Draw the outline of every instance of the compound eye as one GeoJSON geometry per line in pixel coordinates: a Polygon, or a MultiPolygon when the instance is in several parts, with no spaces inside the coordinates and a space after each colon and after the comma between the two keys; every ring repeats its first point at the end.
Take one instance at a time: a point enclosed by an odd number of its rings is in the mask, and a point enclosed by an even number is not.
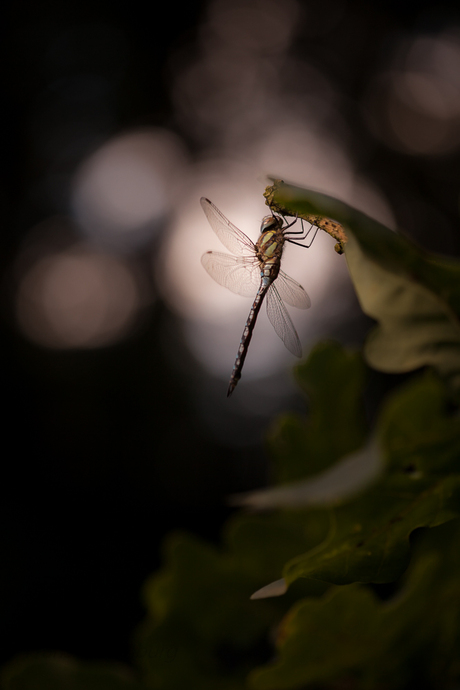
{"type": "Polygon", "coordinates": [[[280,227],[281,223],[280,224],[281,219],[277,216],[271,216],[271,215],[263,218],[261,225],[261,233],[263,233],[280,227]]]}

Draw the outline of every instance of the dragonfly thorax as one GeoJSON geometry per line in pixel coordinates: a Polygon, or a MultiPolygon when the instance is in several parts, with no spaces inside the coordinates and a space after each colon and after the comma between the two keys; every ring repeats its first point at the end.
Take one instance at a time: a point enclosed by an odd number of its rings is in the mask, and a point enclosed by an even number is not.
{"type": "Polygon", "coordinates": [[[274,216],[270,215],[263,218],[261,226],[261,233],[257,242],[256,247],[257,257],[262,267],[268,262],[278,264],[278,269],[273,277],[273,280],[278,273],[279,268],[279,264],[283,250],[283,246],[285,240],[282,226],[284,221],[278,216],[274,216]]]}

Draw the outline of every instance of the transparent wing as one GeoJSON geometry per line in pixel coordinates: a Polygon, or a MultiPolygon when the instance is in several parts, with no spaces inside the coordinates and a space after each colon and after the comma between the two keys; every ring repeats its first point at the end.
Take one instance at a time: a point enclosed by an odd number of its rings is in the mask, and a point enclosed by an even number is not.
{"type": "Polygon", "coordinates": [[[202,256],[201,261],[204,267],[209,274],[215,281],[233,292],[242,296],[254,297],[260,284],[260,268],[256,258],[246,257],[237,257],[218,252],[207,252],[202,256]]]}
{"type": "Polygon", "coordinates": [[[212,228],[217,235],[224,246],[234,254],[239,255],[250,252],[255,254],[255,245],[249,238],[226,218],[217,208],[213,203],[202,196],[200,200],[201,205],[212,228]]]}
{"type": "Polygon", "coordinates": [[[279,292],[273,283],[268,290],[266,300],[268,317],[276,332],[290,352],[298,357],[301,357],[302,351],[300,340],[290,317],[282,301],[279,292]]]}
{"type": "Polygon", "coordinates": [[[281,270],[280,271],[275,282],[276,288],[282,300],[292,306],[302,309],[310,308],[311,304],[311,301],[308,295],[302,286],[281,270]]]}

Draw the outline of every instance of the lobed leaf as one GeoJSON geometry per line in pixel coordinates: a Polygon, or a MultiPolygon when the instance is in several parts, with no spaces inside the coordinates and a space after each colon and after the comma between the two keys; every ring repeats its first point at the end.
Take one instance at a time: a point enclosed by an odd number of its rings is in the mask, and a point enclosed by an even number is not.
{"type": "Polygon", "coordinates": [[[306,599],[297,603],[287,615],[279,629],[277,641],[277,656],[274,662],[256,670],[250,676],[250,686],[256,690],[277,690],[303,687],[311,683],[326,683],[328,687],[337,687],[337,683],[356,688],[404,688],[419,677],[424,687],[444,687],[459,677],[460,631],[460,563],[458,545],[460,534],[460,522],[457,520],[424,536],[418,545],[416,557],[401,591],[388,601],[381,601],[373,591],[364,586],[354,585],[334,588],[320,599],[306,599]]]}
{"type": "Polygon", "coordinates": [[[460,419],[449,415],[447,409],[447,395],[443,384],[430,372],[407,384],[390,398],[384,407],[376,433],[387,461],[387,470],[381,478],[358,497],[329,511],[330,531],[323,543],[287,563],[282,573],[288,584],[299,577],[314,578],[337,584],[356,582],[388,582],[396,579],[405,569],[409,560],[409,537],[415,529],[425,526],[435,526],[452,519],[460,514],[460,419]]]}
{"type": "Polygon", "coordinates": [[[440,374],[447,379],[454,390],[460,390],[460,323],[446,303],[437,295],[418,282],[390,271],[370,261],[354,238],[350,237],[345,251],[349,268],[361,306],[364,312],[380,323],[370,334],[365,344],[364,355],[370,366],[385,372],[394,373],[407,372],[428,365],[435,367],[440,374]]]}

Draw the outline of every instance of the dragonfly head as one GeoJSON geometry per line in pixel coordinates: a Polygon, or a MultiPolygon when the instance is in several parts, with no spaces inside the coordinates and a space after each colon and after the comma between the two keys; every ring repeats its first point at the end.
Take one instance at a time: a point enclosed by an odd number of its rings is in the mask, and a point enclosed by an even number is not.
{"type": "Polygon", "coordinates": [[[281,217],[276,215],[268,215],[263,218],[261,224],[260,232],[263,233],[270,231],[276,230],[281,228],[283,224],[283,221],[281,217]]]}

